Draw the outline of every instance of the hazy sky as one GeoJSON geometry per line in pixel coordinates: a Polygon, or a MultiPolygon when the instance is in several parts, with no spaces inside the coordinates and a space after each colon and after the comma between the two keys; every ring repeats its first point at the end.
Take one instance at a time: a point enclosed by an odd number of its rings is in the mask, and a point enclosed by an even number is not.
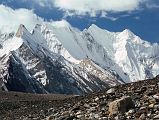
{"type": "Polygon", "coordinates": [[[39,22],[65,19],[73,26],[78,28],[82,30],[89,27],[91,24],[95,24],[100,27],[106,29],[110,31],[121,31],[125,29],[129,29],[137,35],[143,39],[151,42],[155,42],[159,43],[159,0],[0,0],[0,27],[3,27],[3,25],[8,25],[10,24],[14,26],[21,23],[29,27],[39,22]]]}

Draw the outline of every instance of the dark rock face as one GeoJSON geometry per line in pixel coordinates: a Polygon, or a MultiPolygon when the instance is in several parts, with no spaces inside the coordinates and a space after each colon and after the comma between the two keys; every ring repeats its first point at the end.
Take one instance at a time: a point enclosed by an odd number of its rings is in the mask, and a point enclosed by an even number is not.
{"type": "Polygon", "coordinates": [[[7,80],[7,82],[5,84],[8,90],[11,91],[30,92],[28,93],[46,93],[46,92],[42,87],[42,86],[39,82],[34,79],[30,77],[29,78],[25,68],[21,62],[16,56],[13,52],[12,55],[8,58],[10,58],[8,72],[7,76],[4,77],[8,77],[7,80]]]}
{"type": "MultiPolygon", "coordinates": [[[[67,62],[63,57],[54,53],[52,53],[43,48],[37,48],[37,53],[30,47],[25,43],[24,43],[15,51],[11,51],[10,55],[6,55],[3,59],[2,57],[0,62],[4,64],[5,68],[1,73],[2,73],[2,75],[1,80],[3,85],[5,85],[8,91],[17,91],[21,92],[38,93],[51,93],[72,94],[85,94],[90,92],[97,91],[107,88],[109,88],[109,83],[106,82],[102,80],[93,74],[89,72],[82,70],[84,69],[79,66],[81,65],[76,65],[76,66],[67,62]],[[88,79],[86,79],[82,74],[87,75],[88,79]],[[70,64],[70,66],[68,66],[64,63],[70,64]],[[73,69],[69,68],[72,67],[73,69]]],[[[116,80],[112,81],[118,84],[119,84],[117,80],[115,81],[116,80]]]]}
{"type": "Polygon", "coordinates": [[[46,84],[44,88],[49,92],[52,93],[70,94],[76,94],[81,92],[83,90],[81,89],[77,86],[77,83],[74,79],[76,78],[72,78],[74,77],[70,75],[69,71],[66,70],[65,66],[64,66],[57,61],[53,61],[49,58],[45,58],[43,61],[44,68],[46,71],[46,75],[49,81],[46,84]],[[72,83],[71,84],[70,79],[74,80],[72,83]]]}

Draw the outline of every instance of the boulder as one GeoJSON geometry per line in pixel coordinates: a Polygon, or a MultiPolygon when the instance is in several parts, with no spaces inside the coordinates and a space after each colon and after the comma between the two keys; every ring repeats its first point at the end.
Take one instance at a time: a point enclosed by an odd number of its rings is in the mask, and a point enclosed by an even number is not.
{"type": "Polygon", "coordinates": [[[119,113],[124,113],[131,109],[135,107],[135,106],[134,102],[133,102],[131,97],[129,96],[125,96],[120,99],[114,101],[110,103],[109,104],[109,110],[108,108],[109,114],[110,116],[115,115],[117,115],[119,113]]]}

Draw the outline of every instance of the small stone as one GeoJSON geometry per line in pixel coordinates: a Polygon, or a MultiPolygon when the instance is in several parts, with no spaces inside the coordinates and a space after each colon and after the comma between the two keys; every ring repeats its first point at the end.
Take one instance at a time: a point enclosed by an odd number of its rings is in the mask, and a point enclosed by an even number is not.
{"type": "Polygon", "coordinates": [[[99,115],[97,114],[95,114],[94,117],[95,119],[99,119],[99,115]]]}
{"type": "Polygon", "coordinates": [[[148,113],[148,111],[147,107],[141,107],[138,112],[141,113],[148,113]]]}
{"type": "Polygon", "coordinates": [[[159,110],[159,105],[154,105],[154,109],[159,110]]]}
{"type": "Polygon", "coordinates": [[[135,115],[136,118],[139,118],[141,114],[140,112],[136,112],[135,115]]]}
{"type": "Polygon", "coordinates": [[[147,107],[151,109],[154,108],[154,104],[151,104],[147,107]]]}
{"type": "Polygon", "coordinates": [[[136,102],[135,107],[141,107],[141,103],[140,102],[136,102]]]}
{"type": "Polygon", "coordinates": [[[124,115],[120,114],[118,114],[115,118],[114,116],[115,120],[125,120],[126,118],[124,115]]]}
{"type": "Polygon", "coordinates": [[[97,103],[91,103],[91,106],[97,106],[97,103]]]}
{"type": "Polygon", "coordinates": [[[108,110],[107,112],[106,110],[105,115],[109,115],[110,114],[108,110]]]}
{"type": "Polygon", "coordinates": [[[84,106],[85,108],[89,108],[90,106],[90,105],[85,103],[84,106]]]}
{"type": "Polygon", "coordinates": [[[111,94],[115,93],[115,88],[112,88],[108,90],[107,93],[107,94],[111,94]]]}
{"type": "Polygon", "coordinates": [[[148,113],[147,116],[150,117],[151,115],[151,113],[148,113]]]}
{"type": "Polygon", "coordinates": [[[49,120],[54,120],[54,116],[50,116],[46,119],[49,120]]]}
{"type": "Polygon", "coordinates": [[[157,115],[153,118],[157,120],[159,119],[159,115],[157,115]]]}
{"type": "Polygon", "coordinates": [[[82,119],[86,118],[85,117],[84,115],[77,115],[77,118],[82,119]]]}
{"type": "Polygon", "coordinates": [[[69,116],[70,113],[67,111],[64,112],[60,115],[65,116],[69,116]]]}
{"type": "Polygon", "coordinates": [[[142,114],[139,118],[138,120],[145,120],[146,117],[145,114],[142,114]]]}
{"type": "Polygon", "coordinates": [[[141,87],[140,91],[143,92],[144,92],[148,89],[146,88],[148,87],[145,86],[141,87]]]}
{"type": "Polygon", "coordinates": [[[94,116],[96,115],[94,113],[90,113],[89,118],[90,120],[94,120],[96,118],[94,116]]]}
{"type": "Polygon", "coordinates": [[[155,104],[156,102],[155,98],[151,97],[150,98],[149,103],[151,103],[155,104]]]}
{"type": "Polygon", "coordinates": [[[79,111],[75,114],[78,115],[79,115],[83,112],[79,111]]]}
{"type": "Polygon", "coordinates": [[[102,117],[101,120],[108,120],[108,118],[106,117],[102,117]]]}
{"type": "Polygon", "coordinates": [[[97,96],[95,99],[96,102],[100,100],[99,99],[97,96]]]}
{"type": "Polygon", "coordinates": [[[75,111],[75,112],[81,109],[80,108],[79,106],[77,106],[73,107],[74,108],[70,111],[75,111]]]}
{"type": "Polygon", "coordinates": [[[50,113],[53,113],[54,112],[54,108],[52,108],[48,109],[49,114],[50,113]]]}
{"type": "Polygon", "coordinates": [[[144,110],[148,108],[145,107],[141,107],[140,110],[144,110]]]}
{"type": "Polygon", "coordinates": [[[104,101],[100,102],[99,106],[103,107],[104,105],[104,107],[108,104],[104,101]]]}
{"type": "Polygon", "coordinates": [[[158,115],[159,115],[159,111],[155,111],[155,114],[158,115]]]}
{"type": "Polygon", "coordinates": [[[136,111],[133,109],[132,109],[127,112],[131,114],[132,114],[136,111]]]}
{"type": "Polygon", "coordinates": [[[92,112],[96,111],[96,107],[92,107],[88,110],[92,112]]]}
{"type": "Polygon", "coordinates": [[[102,106],[101,111],[105,111],[105,108],[103,107],[102,106]]]}
{"type": "Polygon", "coordinates": [[[154,95],[153,97],[157,100],[159,100],[159,95],[154,95]]]}
{"type": "Polygon", "coordinates": [[[134,112],[135,114],[135,110],[133,109],[132,109],[127,112],[126,113],[127,116],[131,116],[134,112]]]}
{"type": "Polygon", "coordinates": [[[106,98],[105,94],[104,96],[103,94],[102,98],[106,98]]]}

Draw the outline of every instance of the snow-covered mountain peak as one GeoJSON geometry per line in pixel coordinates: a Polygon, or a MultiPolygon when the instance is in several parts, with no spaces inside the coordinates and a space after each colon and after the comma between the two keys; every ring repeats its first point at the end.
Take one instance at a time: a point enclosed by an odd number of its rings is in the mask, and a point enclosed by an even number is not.
{"type": "MultiPolygon", "coordinates": [[[[99,29],[99,27],[97,25],[93,24],[91,24],[91,26],[87,29],[91,28],[89,29],[94,28],[99,29]]],[[[100,28],[100,29],[101,29],[102,28],[100,28]]]]}
{"type": "Polygon", "coordinates": [[[134,34],[131,30],[127,29],[125,29],[121,32],[123,33],[131,35],[135,35],[134,34]]]}
{"type": "Polygon", "coordinates": [[[18,31],[17,31],[15,36],[17,37],[21,37],[23,35],[24,29],[26,32],[26,29],[24,25],[22,24],[21,23],[18,29],[18,31]]]}
{"type": "Polygon", "coordinates": [[[117,32],[116,40],[119,42],[119,41],[125,43],[127,43],[135,45],[141,45],[147,47],[148,47],[152,46],[150,42],[142,40],[139,36],[135,35],[133,32],[128,29],[126,29],[121,32],[117,32]]]}
{"type": "Polygon", "coordinates": [[[118,33],[117,38],[118,39],[122,40],[131,41],[136,37],[136,35],[128,29],[127,29],[123,30],[123,31],[118,33]]]}
{"type": "Polygon", "coordinates": [[[94,24],[92,24],[88,29],[88,31],[98,31],[103,32],[107,33],[105,32],[110,33],[114,33],[112,32],[111,32],[105,29],[103,29],[94,24]]]}
{"type": "Polygon", "coordinates": [[[52,27],[59,28],[64,28],[71,27],[70,23],[65,20],[60,20],[62,21],[54,21],[50,23],[52,27]]]}

